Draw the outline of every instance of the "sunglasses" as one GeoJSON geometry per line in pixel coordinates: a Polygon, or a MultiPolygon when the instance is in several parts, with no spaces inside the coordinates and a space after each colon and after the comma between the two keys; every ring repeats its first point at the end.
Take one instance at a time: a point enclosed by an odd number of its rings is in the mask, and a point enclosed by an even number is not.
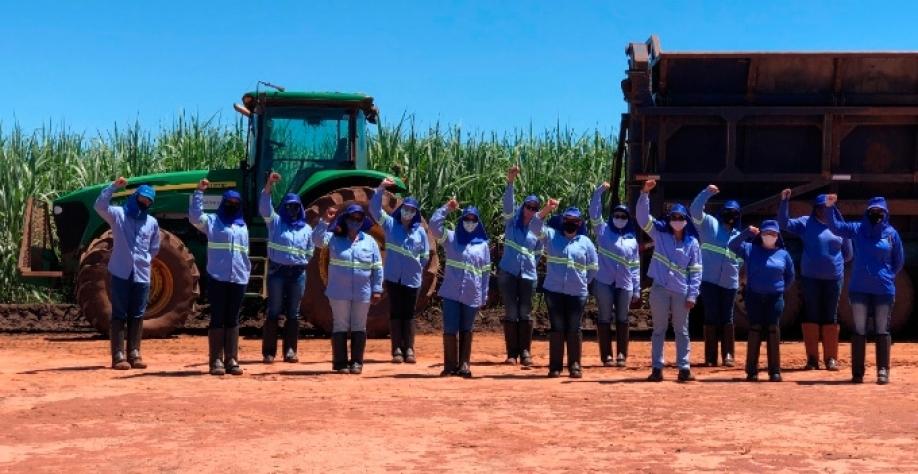
{"type": "Polygon", "coordinates": [[[529,211],[536,212],[539,210],[538,206],[534,206],[528,205],[523,208],[529,211]]]}
{"type": "Polygon", "coordinates": [[[676,214],[670,217],[670,220],[673,221],[684,221],[686,220],[685,216],[676,214]]]}

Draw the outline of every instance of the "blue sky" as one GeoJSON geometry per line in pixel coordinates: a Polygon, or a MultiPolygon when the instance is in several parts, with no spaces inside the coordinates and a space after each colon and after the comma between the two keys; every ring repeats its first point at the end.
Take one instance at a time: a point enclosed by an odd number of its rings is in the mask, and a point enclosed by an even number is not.
{"type": "Polygon", "coordinates": [[[556,122],[580,131],[615,128],[624,106],[619,84],[624,75],[626,42],[646,40],[652,32],[660,36],[663,50],[918,50],[918,2],[772,1],[623,2],[534,1],[340,2],[308,1],[136,2],[0,0],[5,5],[0,34],[0,88],[3,92],[0,120],[5,128],[16,120],[27,130],[51,123],[89,132],[137,120],[154,130],[183,110],[207,117],[217,114],[224,121],[235,118],[231,105],[260,79],[284,85],[291,90],[363,91],[376,97],[385,121],[397,120],[403,112],[413,113],[422,125],[438,121],[481,131],[553,127],[556,122]]]}

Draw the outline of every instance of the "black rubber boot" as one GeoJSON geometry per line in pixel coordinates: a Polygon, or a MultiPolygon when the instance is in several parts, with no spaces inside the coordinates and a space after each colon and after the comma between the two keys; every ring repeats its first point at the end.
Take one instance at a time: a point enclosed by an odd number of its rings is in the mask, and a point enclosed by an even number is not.
{"type": "Polygon", "coordinates": [[[268,364],[273,363],[276,357],[277,345],[278,320],[274,319],[265,319],[262,330],[262,349],[263,363],[268,364]]]}
{"type": "Polygon", "coordinates": [[[564,333],[557,331],[551,331],[549,342],[549,372],[548,377],[560,377],[563,368],[564,346],[564,333]]]}
{"type": "Polygon", "coordinates": [[[612,354],[611,329],[611,323],[597,323],[597,335],[601,365],[606,367],[610,367],[614,365],[612,354]]]}
{"type": "Polygon", "coordinates": [[[617,353],[616,358],[616,367],[625,367],[627,363],[629,338],[629,334],[630,328],[628,323],[616,323],[616,349],[617,353]]]}
{"type": "Polygon", "coordinates": [[[727,367],[735,367],[735,331],[733,322],[722,326],[721,328],[721,353],[723,365],[727,367]]]}
{"type": "Polygon", "coordinates": [[[472,332],[463,331],[459,333],[459,367],[456,374],[464,378],[471,378],[472,374],[470,368],[470,364],[472,341],[472,332]]]}
{"type": "Polygon", "coordinates": [[[818,324],[805,322],[802,325],[802,329],[805,349],[807,357],[807,361],[805,367],[806,370],[817,370],[819,367],[819,345],[820,329],[818,324]]]}
{"type": "Polygon", "coordinates": [[[758,381],[758,363],[760,354],[761,340],[761,326],[753,325],[748,328],[747,340],[746,371],[747,376],[746,381],[758,381]]]}
{"type": "Polygon", "coordinates": [[[520,354],[518,327],[518,323],[514,321],[503,321],[504,336],[507,356],[504,363],[508,365],[515,365],[520,354]]]}
{"type": "Polygon", "coordinates": [[[211,375],[219,375],[221,376],[225,374],[225,368],[222,360],[223,358],[225,338],[225,328],[210,328],[208,331],[209,355],[209,370],[211,375]]]}
{"type": "Polygon", "coordinates": [[[531,346],[533,331],[533,320],[524,320],[519,322],[518,327],[518,335],[520,351],[520,363],[523,368],[527,369],[531,367],[533,363],[531,352],[531,346]]]}
{"type": "Polygon", "coordinates": [[[347,351],[347,332],[334,332],[331,337],[332,351],[332,370],[338,373],[349,373],[347,351]]]}
{"type": "Polygon", "coordinates": [[[717,366],[717,339],[717,326],[705,324],[704,327],[704,347],[705,361],[704,363],[706,367],[713,367],[717,366]]]}
{"type": "Polygon", "coordinates": [[[782,381],[780,365],[780,336],[779,327],[776,325],[768,325],[767,353],[769,381],[774,382],[778,382],[782,381]]]}
{"type": "Polygon", "coordinates": [[[238,363],[238,350],[239,326],[225,329],[224,356],[224,362],[226,373],[233,375],[243,375],[243,370],[238,363]]]}
{"type": "Polygon", "coordinates": [[[443,334],[444,358],[444,367],[439,376],[450,376],[455,375],[458,367],[458,344],[457,335],[453,334],[443,334]]]}
{"type": "Polygon", "coordinates": [[[688,382],[696,380],[690,369],[679,369],[677,379],[678,382],[688,382]]]}
{"type": "Polygon", "coordinates": [[[652,373],[645,379],[650,382],[659,382],[663,381],[663,374],[662,369],[658,368],[652,368],[652,373]]]}
{"type": "Polygon", "coordinates": [[[390,327],[391,349],[391,363],[396,364],[404,363],[404,355],[402,349],[404,345],[403,336],[403,329],[402,320],[390,319],[389,322],[390,327]]]}
{"type": "Polygon", "coordinates": [[[568,364],[569,374],[571,378],[582,378],[581,356],[582,350],[582,331],[578,331],[572,332],[568,332],[566,336],[568,355],[568,364]]]}
{"type": "Polygon", "coordinates": [[[851,363],[852,379],[852,383],[863,383],[865,373],[866,335],[855,335],[852,336],[851,349],[852,359],[851,363]]]}
{"type": "Polygon", "coordinates": [[[143,317],[131,318],[128,321],[128,336],[127,340],[128,360],[131,367],[137,369],[143,369],[147,368],[147,364],[142,360],[141,351],[141,346],[143,327],[143,317]]]}
{"type": "Polygon", "coordinates": [[[413,317],[410,319],[402,320],[402,338],[403,342],[402,351],[404,358],[404,363],[413,364],[417,363],[414,348],[414,344],[416,332],[416,321],[413,317]]]}
{"type": "Polygon", "coordinates": [[[125,354],[125,341],[126,321],[112,318],[110,324],[110,339],[111,357],[112,361],[111,368],[118,370],[127,370],[132,367],[127,360],[125,354]]]}
{"type": "Polygon", "coordinates": [[[367,339],[367,332],[351,332],[351,358],[349,368],[350,374],[361,374],[364,361],[364,356],[367,339]]]}
{"type": "Polygon", "coordinates": [[[876,335],[877,384],[884,385],[889,383],[890,362],[891,342],[891,336],[888,334],[876,335]]]}
{"type": "Polygon", "coordinates": [[[289,363],[298,363],[299,361],[297,351],[299,332],[299,318],[295,319],[288,317],[285,322],[284,327],[283,344],[284,362],[289,363]]]}

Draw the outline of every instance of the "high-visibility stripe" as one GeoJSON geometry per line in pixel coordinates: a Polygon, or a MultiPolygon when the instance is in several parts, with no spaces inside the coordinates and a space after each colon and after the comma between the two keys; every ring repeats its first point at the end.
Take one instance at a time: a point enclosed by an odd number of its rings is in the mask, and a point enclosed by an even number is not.
{"type": "Polygon", "coordinates": [[[733,260],[737,263],[741,263],[743,261],[741,257],[738,256],[727,248],[714,245],[709,243],[701,244],[701,248],[703,251],[707,251],[719,254],[733,260]]]}
{"type": "Polygon", "coordinates": [[[503,243],[507,246],[528,257],[534,257],[542,253],[539,251],[534,251],[524,247],[514,241],[510,240],[511,239],[506,239],[503,243]]]}
{"type": "Polygon", "coordinates": [[[598,270],[598,264],[581,264],[577,262],[572,259],[564,257],[551,256],[550,255],[545,257],[548,264],[557,264],[561,265],[581,271],[598,270]]]}
{"type": "Polygon", "coordinates": [[[269,242],[267,246],[270,249],[281,252],[300,257],[310,257],[313,255],[313,251],[295,247],[286,246],[272,242],[269,242]]]}
{"type": "Polygon", "coordinates": [[[653,219],[651,218],[646,225],[641,228],[647,233],[650,233],[653,227],[653,219]]]}
{"type": "Polygon", "coordinates": [[[416,260],[420,260],[424,253],[419,253],[415,254],[412,252],[396,244],[387,242],[385,246],[386,250],[390,250],[416,260]]]}
{"type": "Polygon", "coordinates": [[[489,264],[479,267],[463,262],[456,260],[450,259],[446,259],[446,266],[468,271],[479,276],[489,273],[491,269],[491,265],[489,264]]]}
{"type": "Polygon", "coordinates": [[[636,268],[640,266],[639,260],[629,260],[622,256],[616,254],[602,247],[597,247],[598,252],[603,255],[609,258],[626,267],[631,268],[636,268]]]}
{"type": "Polygon", "coordinates": [[[208,242],[207,247],[208,249],[217,250],[226,250],[238,252],[248,254],[248,247],[244,246],[233,243],[226,243],[208,242]]]}
{"type": "Polygon", "coordinates": [[[688,270],[677,265],[673,263],[663,255],[655,250],[652,255],[652,258],[663,264],[665,266],[672,271],[679,273],[684,276],[687,276],[688,270]]]}
{"type": "Polygon", "coordinates": [[[382,262],[362,262],[356,261],[342,260],[331,258],[329,260],[329,265],[332,265],[347,268],[354,269],[367,270],[382,269],[382,262]]]}

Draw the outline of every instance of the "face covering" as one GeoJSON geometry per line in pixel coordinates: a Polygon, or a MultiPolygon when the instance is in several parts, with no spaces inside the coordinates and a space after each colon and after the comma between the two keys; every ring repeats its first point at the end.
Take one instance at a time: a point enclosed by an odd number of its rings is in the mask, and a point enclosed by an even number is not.
{"type": "Polygon", "coordinates": [[[613,218],[613,224],[616,228],[621,229],[623,229],[627,224],[628,223],[628,219],[613,218]]]}
{"type": "Polygon", "coordinates": [[[763,246],[767,248],[774,248],[776,244],[778,237],[774,235],[762,235],[762,238],[763,246]]]}
{"type": "Polygon", "coordinates": [[[224,208],[227,214],[232,215],[236,214],[238,212],[239,208],[239,204],[234,202],[227,202],[224,204],[224,208]]]}
{"type": "Polygon", "coordinates": [[[463,226],[464,230],[468,233],[471,233],[475,231],[478,226],[478,222],[476,221],[463,220],[463,226]]]}
{"type": "Polygon", "coordinates": [[[670,221],[670,225],[672,229],[676,231],[680,231],[684,229],[687,224],[687,222],[683,220],[684,221],[670,221]]]}
{"type": "Polygon", "coordinates": [[[363,223],[362,221],[357,221],[349,219],[346,221],[346,225],[349,232],[356,232],[362,227],[363,223]]]}
{"type": "Polygon", "coordinates": [[[137,200],[137,205],[140,211],[142,212],[146,212],[150,206],[150,204],[137,200]]]}
{"type": "Polygon", "coordinates": [[[402,207],[400,212],[402,221],[408,223],[413,220],[415,216],[417,211],[413,209],[402,207]]]}
{"type": "Polygon", "coordinates": [[[298,217],[300,208],[298,205],[290,205],[285,207],[285,209],[290,218],[295,219],[298,217]]]}
{"type": "Polygon", "coordinates": [[[884,213],[882,212],[871,212],[868,214],[868,218],[871,223],[875,225],[881,223],[884,218],[884,213]]]}
{"type": "Polygon", "coordinates": [[[580,226],[581,225],[577,222],[563,222],[562,227],[563,231],[567,234],[572,234],[576,233],[580,226]]]}
{"type": "Polygon", "coordinates": [[[733,213],[728,213],[723,216],[723,219],[725,223],[731,226],[735,224],[737,217],[737,215],[733,213]]]}

